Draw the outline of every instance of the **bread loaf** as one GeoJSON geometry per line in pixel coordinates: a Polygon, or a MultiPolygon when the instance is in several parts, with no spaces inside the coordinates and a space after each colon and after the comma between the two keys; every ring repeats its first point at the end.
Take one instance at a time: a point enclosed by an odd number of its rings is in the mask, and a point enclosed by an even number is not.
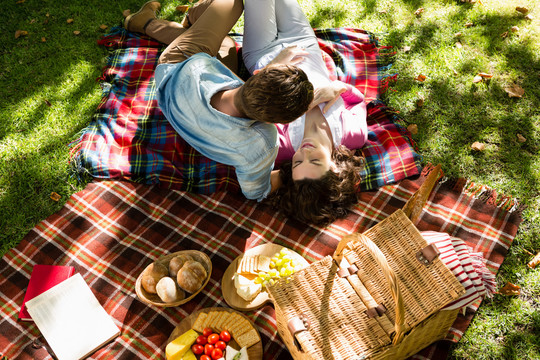
{"type": "Polygon", "coordinates": [[[174,280],[170,277],[167,276],[160,279],[156,286],[157,294],[163,302],[169,303],[177,301],[184,299],[185,295],[183,290],[179,288],[174,280]]]}
{"type": "Polygon", "coordinates": [[[171,259],[169,263],[169,274],[171,277],[176,278],[178,272],[182,267],[186,261],[190,260],[194,260],[192,256],[184,254],[180,254],[171,259]]]}
{"type": "Polygon", "coordinates": [[[192,260],[187,260],[178,272],[177,277],[177,282],[180,287],[184,290],[190,293],[193,293],[200,289],[205,281],[208,275],[206,270],[202,264],[196,261],[192,260]]]}
{"type": "Polygon", "coordinates": [[[141,285],[147,292],[152,294],[156,294],[156,286],[160,279],[168,275],[168,268],[162,263],[157,261],[149,265],[145,273],[141,279],[141,285]]]}

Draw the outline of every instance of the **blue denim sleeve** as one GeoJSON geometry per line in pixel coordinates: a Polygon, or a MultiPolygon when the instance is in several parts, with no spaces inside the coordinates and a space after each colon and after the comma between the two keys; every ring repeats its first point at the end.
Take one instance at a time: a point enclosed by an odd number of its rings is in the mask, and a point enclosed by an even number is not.
{"type": "Polygon", "coordinates": [[[270,174],[273,169],[274,162],[279,148],[277,146],[268,151],[268,155],[264,159],[260,159],[260,161],[248,163],[244,166],[240,166],[236,167],[236,174],[243,193],[246,198],[261,201],[268,196],[271,190],[270,174]]]}

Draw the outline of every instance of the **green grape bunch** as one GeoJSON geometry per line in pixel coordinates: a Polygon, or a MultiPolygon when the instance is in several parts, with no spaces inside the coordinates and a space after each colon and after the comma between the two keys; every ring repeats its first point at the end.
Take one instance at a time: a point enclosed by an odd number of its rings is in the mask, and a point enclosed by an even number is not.
{"type": "Polygon", "coordinates": [[[291,255],[291,250],[290,252],[287,248],[283,248],[273,256],[270,261],[270,270],[267,272],[263,271],[259,272],[257,278],[253,279],[256,284],[261,284],[264,288],[268,284],[273,285],[277,280],[291,276],[295,272],[303,268],[301,264],[297,261],[295,261],[291,255]]]}

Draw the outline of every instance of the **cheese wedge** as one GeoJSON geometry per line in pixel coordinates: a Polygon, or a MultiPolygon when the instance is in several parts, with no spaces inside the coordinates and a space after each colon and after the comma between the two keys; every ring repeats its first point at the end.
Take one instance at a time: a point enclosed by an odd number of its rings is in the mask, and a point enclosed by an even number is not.
{"type": "Polygon", "coordinates": [[[248,286],[254,283],[253,282],[253,281],[247,277],[237,273],[235,273],[234,280],[235,287],[238,288],[244,286],[248,286]]]}
{"type": "Polygon", "coordinates": [[[197,358],[194,353],[193,353],[190,348],[182,357],[181,360],[197,360],[197,358]]]}
{"type": "Polygon", "coordinates": [[[240,350],[240,356],[235,359],[236,360],[249,360],[248,353],[247,354],[247,349],[246,347],[242,347],[240,350]]]}
{"type": "Polygon", "coordinates": [[[198,333],[192,329],[190,329],[169,343],[166,347],[165,351],[167,360],[182,360],[184,355],[188,352],[198,336],[198,333]]]}
{"type": "Polygon", "coordinates": [[[260,284],[251,283],[251,284],[246,286],[242,286],[239,288],[237,288],[237,294],[242,298],[247,301],[251,301],[260,293],[262,289],[262,285],[260,284]]]}
{"type": "Polygon", "coordinates": [[[254,299],[262,290],[262,285],[254,283],[252,275],[245,276],[235,273],[234,278],[234,283],[237,290],[237,294],[245,300],[250,301],[254,299]]]}
{"type": "Polygon", "coordinates": [[[237,353],[239,353],[239,351],[235,350],[235,349],[228,345],[227,346],[225,352],[225,360],[232,360],[237,353]]]}

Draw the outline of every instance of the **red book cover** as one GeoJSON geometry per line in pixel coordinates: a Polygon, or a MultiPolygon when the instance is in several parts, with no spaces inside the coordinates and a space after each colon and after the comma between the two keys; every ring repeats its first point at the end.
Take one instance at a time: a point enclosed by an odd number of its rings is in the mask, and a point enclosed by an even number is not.
{"type": "Polygon", "coordinates": [[[70,277],[74,274],[75,269],[71,266],[47,265],[36,264],[33,268],[30,279],[19,314],[19,319],[25,321],[33,321],[25,305],[27,301],[37,296],[70,277]]]}

